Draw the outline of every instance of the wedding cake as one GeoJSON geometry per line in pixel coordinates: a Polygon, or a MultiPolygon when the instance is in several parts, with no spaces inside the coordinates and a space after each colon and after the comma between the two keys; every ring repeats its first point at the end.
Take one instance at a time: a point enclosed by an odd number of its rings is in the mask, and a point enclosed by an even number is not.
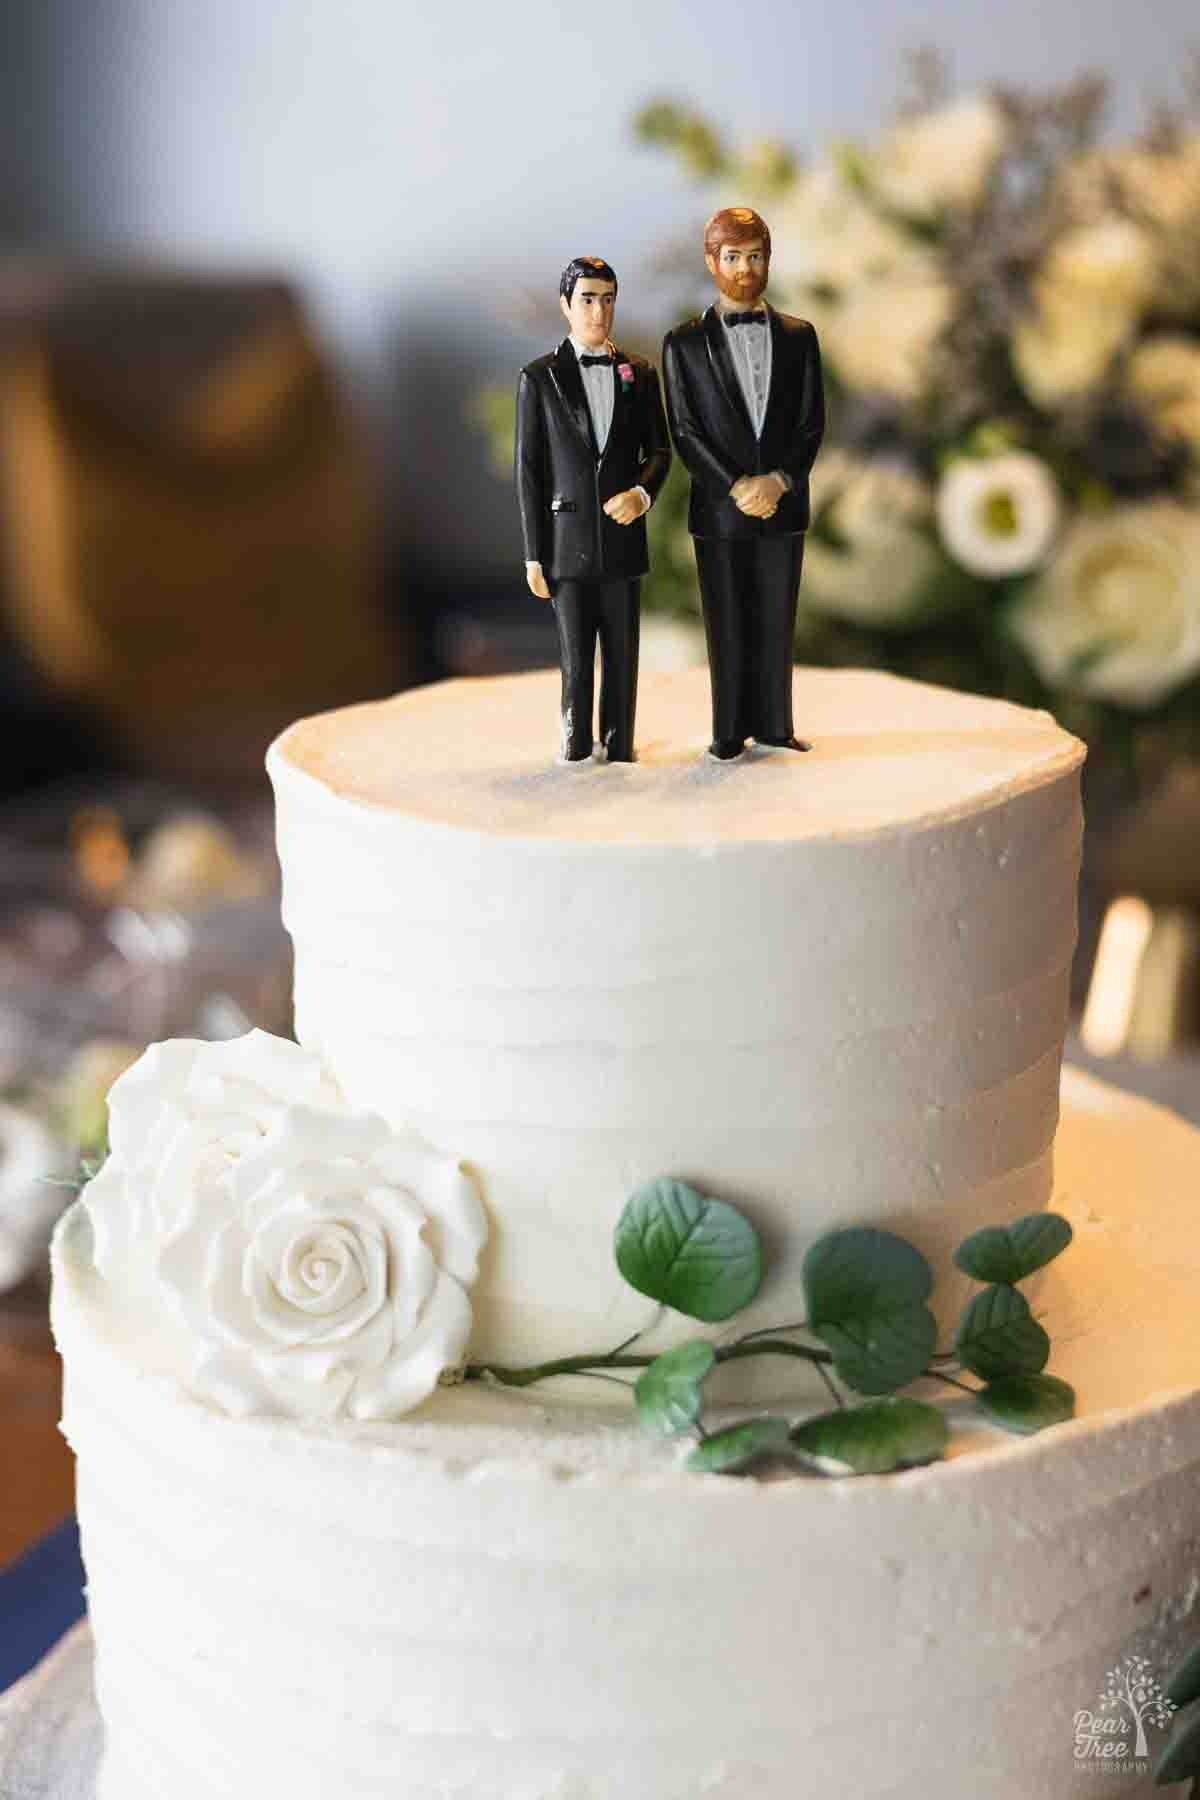
{"type": "MultiPolygon", "coordinates": [[[[107,1740],[100,1800],[236,1800],[277,1790],[305,1800],[774,1800],[951,1795],[1050,1800],[1091,1792],[1134,1793],[1150,1782],[1145,1745],[1104,1762],[1103,1697],[1111,1669],[1134,1656],[1152,1684],[1186,1640],[1200,1584],[1200,1339],[1192,1326],[1200,1133],[1069,1071],[1056,1143],[1081,829],[1078,744],[1046,715],[865,672],[796,671],[794,713],[814,752],[752,749],[732,765],[705,759],[707,679],[702,671],[644,681],[637,764],[555,764],[556,675],[453,683],[299,722],[272,747],[285,920],[295,942],[297,1046],[255,1033],[233,1045],[158,1045],[113,1089],[110,1159],[59,1228],[54,1296],[107,1740]],[[902,1238],[931,1265],[942,1337],[974,1285],[954,1247],[981,1228],[1014,1229],[1052,1206],[1075,1240],[1027,1284],[1076,1416],[1031,1436],[1002,1436],[961,1393],[939,1405],[956,1428],[946,1454],[893,1474],[840,1479],[773,1465],[742,1480],[685,1467],[696,1433],[666,1440],[640,1430],[611,1359],[632,1340],[645,1361],[697,1339],[696,1322],[617,1272],[613,1233],[628,1201],[672,1177],[671,1194],[717,1196],[752,1221],[766,1263],[731,1323],[700,1328],[712,1346],[744,1345],[804,1320],[816,1249],[846,1227],[902,1238]],[[504,1384],[511,1373],[605,1351],[604,1374],[504,1384]]],[[[782,1355],[723,1360],[707,1393],[722,1419],[770,1403],[804,1416],[827,1404],[828,1367],[782,1355]]]]}

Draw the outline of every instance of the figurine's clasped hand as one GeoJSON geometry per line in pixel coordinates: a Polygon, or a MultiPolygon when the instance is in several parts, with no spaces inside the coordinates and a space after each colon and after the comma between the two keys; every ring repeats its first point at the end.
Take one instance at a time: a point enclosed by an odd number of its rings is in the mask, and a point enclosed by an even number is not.
{"type": "Polygon", "coordinates": [[[610,497],[603,505],[604,513],[617,524],[624,526],[634,523],[648,508],[648,499],[640,488],[631,488],[610,497]]]}
{"type": "Polygon", "coordinates": [[[730,491],[731,496],[741,512],[747,516],[766,520],[774,515],[781,497],[787,490],[786,484],[776,472],[763,475],[744,475],[736,481],[730,491]]]}

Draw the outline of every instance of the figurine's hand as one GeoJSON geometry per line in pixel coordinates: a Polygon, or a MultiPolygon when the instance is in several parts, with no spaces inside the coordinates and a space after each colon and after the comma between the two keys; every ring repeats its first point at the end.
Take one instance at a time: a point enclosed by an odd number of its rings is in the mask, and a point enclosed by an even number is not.
{"type": "Polygon", "coordinates": [[[775,513],[780,499],[787,490],[786,485],[776,473],[755,476],[747,475],[740,478],[731,489],[731,496],[742,513],[747,516],[768,520],[775,513]]]}
{"type": "Polygon", "coordinates": [[[603,509],[607,516],[619,525],[626,526],[633,523],[647,510],[643,495],[637,489],[629,489],[612,496],[604,504],[603,509]]]}
{"type": "Polygon", "coordinates": [[[532,561],[526,563],[526,573],[527,585],[534,596],[544,600],[551,599],[550,591],[540,562],[532,561]]]}

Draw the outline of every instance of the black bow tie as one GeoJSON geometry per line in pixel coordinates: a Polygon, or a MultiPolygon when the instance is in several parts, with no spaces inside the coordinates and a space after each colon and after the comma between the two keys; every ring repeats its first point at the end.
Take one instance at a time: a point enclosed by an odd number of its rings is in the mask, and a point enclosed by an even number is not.
{"type": "Polygon", "coordinates": [[[724,321],[727,326],[732,327],[748,324],[766,324],[766,313],[760,309],[740,312],[725,312],[724,321]]]}
{"type": "Polygon", "coordinates": [[[607,355],[594,355],[584,354],[579,357],[579,361],[582,367],[592,367],[602,365],[611,366],[612,358],[607,355]]]}

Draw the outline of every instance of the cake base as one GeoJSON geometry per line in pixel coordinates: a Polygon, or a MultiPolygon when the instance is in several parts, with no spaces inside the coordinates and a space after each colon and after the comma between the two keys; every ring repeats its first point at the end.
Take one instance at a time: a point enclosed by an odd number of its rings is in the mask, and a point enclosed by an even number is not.
{"type": "MultiPolygon", "coordinates": [[[[321,1429],[216,1416],[146,1369],[136,1322],[109,1317],[87,1265],[87,1219],[75,1208],[56,1240],[55,1328],[67,1363],[65,1426],[79,1456],[79,1501],[108,1746],[100,1800],[234,1800],[274,1791],[304,1800],[797,1800],[1067,1799],[1154,1791],[1126,1718],[1127,1759],[1098,1758],[1076,1716],[1119,1717],[1102,1704],[1108,1672],[1138,1653],[1159,1679],[1197,1630],[1200,1577],[1199,1133],[1159,1109],[1067,1072],[1054,1204],[1073,1221],[1075,1244],[1028,1288],[1054,1343],[1051,1370],[1076,1386],[1080,1417],[1031,1439],[957,1430],[949,1461],[883,1479],[743,1481],[685,1474],[676,1447],[647,1439],[611,1410],[459,1388],[394,1426],[321,1429]]],[[[1165,1734],[1148,1726],[1150,1758],[1165,1734]]]]}

